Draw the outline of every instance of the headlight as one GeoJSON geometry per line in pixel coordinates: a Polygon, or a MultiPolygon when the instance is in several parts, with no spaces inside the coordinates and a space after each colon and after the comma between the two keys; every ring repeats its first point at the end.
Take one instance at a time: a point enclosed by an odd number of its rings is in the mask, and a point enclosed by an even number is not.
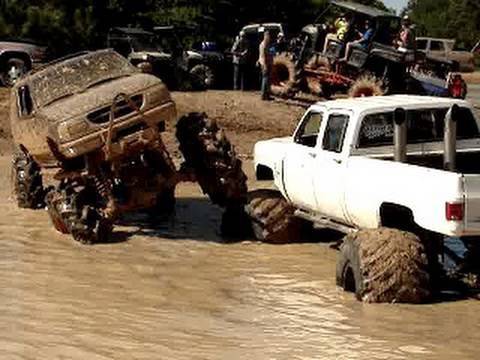
{"type": "Polygon", "coordinates": [[[69,140],[70,136],[67,123],[63,122],[64,123],[59,124],[57,129],[60,142],[65,142],[69,140]]]}
{"type": "Polygon", "coordinates": [[[142,60],[147,61],[149,57],[148,54],[143,54],[141,57],[142,60]]]}

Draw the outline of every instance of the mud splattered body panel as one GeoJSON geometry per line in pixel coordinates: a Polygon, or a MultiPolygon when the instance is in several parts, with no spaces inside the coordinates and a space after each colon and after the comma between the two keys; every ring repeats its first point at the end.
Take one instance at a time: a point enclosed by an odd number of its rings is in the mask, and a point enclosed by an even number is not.
{"type": "Polygon", "coordinates": [[[127,100],[117,99],[111,135],[113,141],[120,140],[120,136],[131,136],[133,132],[141,136],[147,129],[150,135],[155,137],[161,129],[160,122],[173,120],[176,116],[175,106],[165,85],[157,78],[151,75],[141,73],[124,59],[113,51],[105,50],[76,57],[47,67],[23,79],[13,88],[10,114],[13,134],[16,143],[25,147],[33,157],[42,164],[50,163],[53,158],[47,139],[54,143],[64,157],[73,158],[103,147],[108,136],[111,105],[117,95],[121,93],[131,99],[134,106],[129,105],[127,100]]]}

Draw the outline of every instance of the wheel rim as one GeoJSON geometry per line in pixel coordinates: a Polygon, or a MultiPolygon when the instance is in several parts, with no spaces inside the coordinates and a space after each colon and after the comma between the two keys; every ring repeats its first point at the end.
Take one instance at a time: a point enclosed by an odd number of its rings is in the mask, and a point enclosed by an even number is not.
{"type": "Polygon", "coordinates": [[[7,83],[11,84],[13,85],[23,74],[23,68],[17,65],[11,65],[8,71],[7,72],[7,83]]]}

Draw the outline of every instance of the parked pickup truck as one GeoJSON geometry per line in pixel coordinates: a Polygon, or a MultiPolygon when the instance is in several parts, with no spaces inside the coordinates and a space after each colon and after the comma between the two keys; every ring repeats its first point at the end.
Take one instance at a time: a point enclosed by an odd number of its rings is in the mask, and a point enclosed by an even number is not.
{"type": "Polygon", "coordinates": [[[416,40],[417,51],[418,50],[426,54],[427,56],[443,60],[453,61],[458,63],[459,71],[468,72],[473,72],[475,69],[474,51],[459,50],[455,50],[455,39],[432,38],[426,37],[418,37],[416,40]]]}
{"type": "Polygon", "coordinates": [[[252,193],[247,212],[253,220],[255,236],[260,240],[278,242],[298,235],[299,219],[306,220],[318,228],[331,228],[347,234],[341,246],[337,266],[337,284],[346,290],[355,292],[358,298],[368,302],[424,302],[431,298],[443,269],[438,260],[443,250],[443,237],[461,237],[473,255],[479,248],[476,237],[480,236],[480,143],[479,122],[471,105],[464,100],[401,95],[319,102],[308,109],[291,137],[272,139],[256,143],[254,150],[254,164],[258,180],[273,180],[277,190],[258,190],[252,193]]]}

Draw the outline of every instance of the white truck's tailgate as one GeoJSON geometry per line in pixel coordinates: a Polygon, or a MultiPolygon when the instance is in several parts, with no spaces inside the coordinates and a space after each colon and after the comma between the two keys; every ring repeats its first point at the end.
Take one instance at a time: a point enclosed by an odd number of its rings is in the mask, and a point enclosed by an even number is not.
{"type": "Polygon", "coordinates": [[[467,174],[463,176],[464,181],[465,201],[465,228],[467,233],[471,233],[480,234],[480,175],[471,175],[467,174]]]}

